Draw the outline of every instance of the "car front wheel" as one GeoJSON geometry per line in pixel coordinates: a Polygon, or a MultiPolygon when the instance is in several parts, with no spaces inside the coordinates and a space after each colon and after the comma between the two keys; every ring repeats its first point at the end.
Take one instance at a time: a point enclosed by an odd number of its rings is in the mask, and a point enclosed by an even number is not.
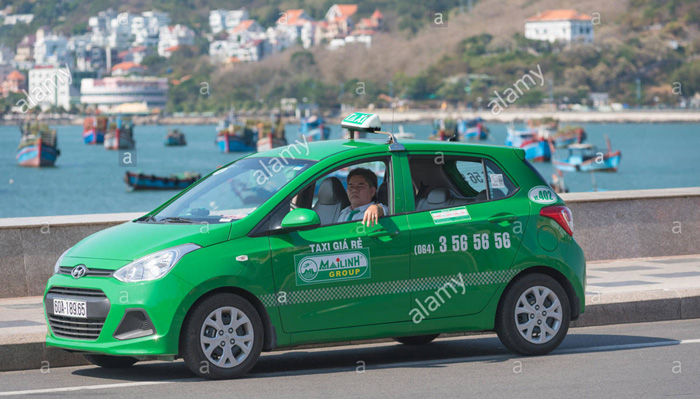
{"type": "Polygon", "coordinates": [[[229,293],[222,293],[209,297],[197,305],[190,313],[183,328],[182,349],[182,356],[186,364],[191,371],[201,377],[211,379],[228,379],[240,377],[245,374],[253,367],[260,355],[263,343],[263,327],[261,319],[255,308],[245,299],[237,295],[229,293]]]}
{"type": "Polygon", "coordinates": [[[499,338],[506,347],[517,354],[528,356],[543,355],[548,353],[557,348],[567,334],[570,321],[570,305],[568,297],[560,284],[554,278],[541,274],[528,274],[519,279],[507,289],[499,305],[496,318],[496,331],[499,338]]]}

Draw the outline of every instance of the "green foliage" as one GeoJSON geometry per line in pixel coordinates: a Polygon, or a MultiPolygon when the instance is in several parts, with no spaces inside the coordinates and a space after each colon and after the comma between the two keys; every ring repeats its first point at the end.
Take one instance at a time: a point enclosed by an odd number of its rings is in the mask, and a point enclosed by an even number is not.
{"type": "Polygon", "coordinates": [[[681,83],[681,91],[683,96],[691,96],[697,93],[700,93],[700,60],[694,60],[696,61],[689,62],[685,64],[673,73],[673,81],[681,83]]]}

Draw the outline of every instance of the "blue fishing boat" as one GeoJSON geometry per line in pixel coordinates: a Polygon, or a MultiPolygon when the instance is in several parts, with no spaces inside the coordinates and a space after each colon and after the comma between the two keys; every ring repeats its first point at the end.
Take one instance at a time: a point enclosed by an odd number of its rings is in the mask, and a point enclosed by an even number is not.
{"type": "Polygon", "coordinates": [[[57,137],[55,129],[50,129],[48,125],[37,123],[28,123],[20,127],[20,131],[22,135],[16,156],[16,158],[20,166],[33,167],[38,167],[53,166],[60,154],[60,150],[57,147],[57,137]]]}
{"type": "Polygon", "coordinates": [[[525,158],[533,162],[546,162],[550,161],[552,152],[548,141],[540,137],[537,131],[532,129],[518,130],[511,126],[508,129],[508,134],[505,143],[508,146],[524,149],[525,153],[525,158]]]}
{"type": "Polygon", "coordinates": [[[246,125],[246,123],[237,119],[232,111],[229,116],[218,124],[217,129],[217,136],[215,141],[220,150],[225,153],[236,152],[255,152],[257,149],[257,140],[258,138],[257,131],[246,125]]]}
{"type": "Polygon", "coordinates": [[[489,130],[483,124],[483,119],[480,117],[470,119],[464,119],[457,121],[457,130],[459,137],[461,141],[474,140],[485,140],[488,138],[489,130]]]}
{"type": "Polygon", "coordinates": [[[102,144],[104,141],[104,137],[106,133],[108,121],[108,118],[103,116],[98,116],[96,117],[86,117],[84,120],[84,128],[82,136],[85,144],[102,144]]]}
{"type": "Polygon", "coordinates": [[[553,165],[556,169],[567,172],[593,172],[597,171],[604,172],[616,172],[619,166],[621,159],[621,150],[612,151],[609,139],[606,137],[608,147],[606,152],[599,151],[596,146],[589,144],[576,144],[570,145],[567,149],[568,155],[564,158],[560,159],[556,157],[552,160],[553,165]]]}
{"type": "Polygon", "coordinates": [[[135,141],[133,137],[133,123],[130,118],[121,117],[119,116],[110,123],[108,131],[105,135],[104,140],[104,147],[109,150],[130,149],[135,148],[135,141]]]}
{"type": "Polygon", "coordinates": [[[314,141],[327,140],[330,135],[330,128],[325,125],[325,120],[321,116],[311,115],[313,116],[301,118],[299,130],[299,134],[305,136],[307,141],[314,141]]]}
{"type": "Polygon", "coordinates": [[[141,173],[125,172],[124,180],[129,190],[183,190],[198,180],[201,176],[200,174],[187,172],[180,174],[175,174],[165,177],[152,175],[148,175],[141,173]]]}
{"type": "Polygon", "coordinates": [[[185,134],[178,129],[169,130],[166,136],[164,143],[165,146],[185,146],[186,144],[185,134]]]}

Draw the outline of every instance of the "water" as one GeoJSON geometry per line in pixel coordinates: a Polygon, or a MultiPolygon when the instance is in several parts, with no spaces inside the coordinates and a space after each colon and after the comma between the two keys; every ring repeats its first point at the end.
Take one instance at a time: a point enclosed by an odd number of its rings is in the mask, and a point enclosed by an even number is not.
{"type": "MultiPolygon", "coordinates": [[[[81,126],[57,126],[61,154],[54,168],[25,168],[17,166],[15,156],[20,134],[16,126],[0,126],[0,217],[12,217],[148,211],[175,195],[175,191],[149,191],[127,192],[123,178],[126,171],[140,171],[144,173],[166,175],[188,171],[204,174],[243,155],[220,153],[214,143],[215,129],[213,125],[174,125],[170,126],[135,126],[136,150],[135,166],[119,166],[118,152],[105,150],[102,146],[89,146],[82,143],[81,126]],[[169,127],[181,129],[187,136],[188,145],[184,147],[164,147],[163,140],[169,127]]],[[[700,124],[629,124],[583,124],[589,141],[605,149],[604,133],[610,137],[613,148],[622,150],[621,166],[617,173],[595,173],[596,187],[601,190],[627,190],[700,186],[700,124]]],[[[594,186],[590,174],[568,173],[565,177],[567,186],[574,192],[591,191],[594,186]]],[[[487,124],[491,131],[491,137],[485,144],[503,144],[506,134],[506,124],[487,124]]],[[[416,133],[416,138],[425,139],[431,134],[432,128],[429,124],[404,124],[405,131],[416,133]]],[[[551,164],[534,164],[548,180],[553,172],[551,164]]],[[[297,125],[287,125],[287,137],[290,142],[297,138],[297,125]]],[[[331,138],[340,138],[339,126],[332,126],[331,138]]]]}

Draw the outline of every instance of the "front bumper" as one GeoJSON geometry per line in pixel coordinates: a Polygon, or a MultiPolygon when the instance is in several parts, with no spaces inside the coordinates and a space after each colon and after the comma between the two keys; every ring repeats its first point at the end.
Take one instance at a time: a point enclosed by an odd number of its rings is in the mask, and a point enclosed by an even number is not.
{"type": "Polygon", "coordinates": [[[111,277],[95,277],[91,276],[75,279],[69,275],[56,274],[49,279],[44,297],[45,315],[48,327],[46,345],[74,351],[112,355],[133,356],[177,355],[181,322],[187,309],[181,309],[181,304],[193,287],[171,272],[158,280],[139,283],[123,283],[111,277]],[[53,308],[53,298],[58,298],[83,301],[87,303],[87,319],[81,319],[55,315],[53,308]]]}

